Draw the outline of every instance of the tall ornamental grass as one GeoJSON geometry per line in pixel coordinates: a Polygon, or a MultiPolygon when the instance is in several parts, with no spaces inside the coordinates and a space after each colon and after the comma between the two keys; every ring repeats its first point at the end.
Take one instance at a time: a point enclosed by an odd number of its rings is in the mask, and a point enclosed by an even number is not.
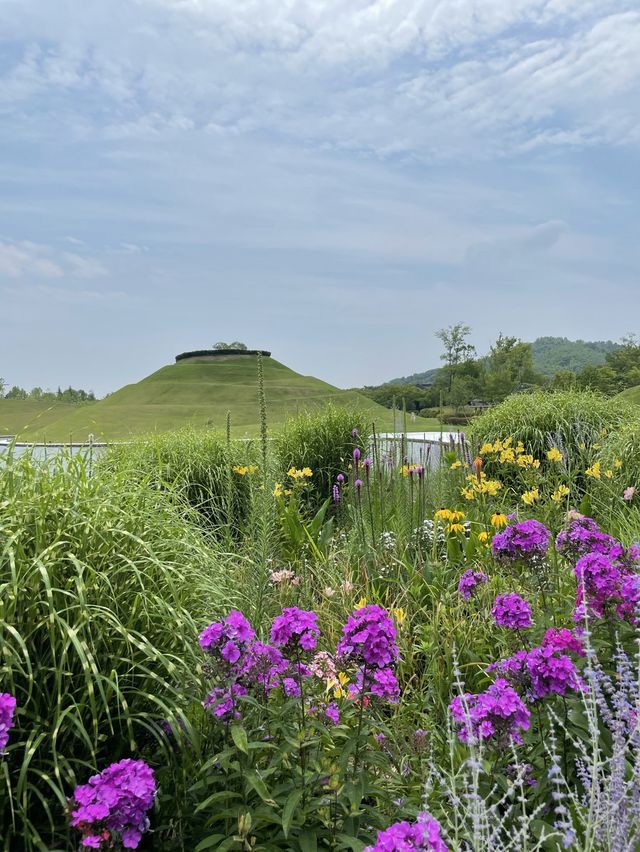
{"type": "Polygon", "coordinates": [[[329,495],[337,474],[346,471],[351,462],[353,448],[358,447],[364,452],[367,446],[371,425],[366,414],[360,410],[339,407],[329,404],[320,411],[311,413],[306,412],[288,420],[280,431],[272,437],[277,476],[282,481],[286,481],[287,471],[292,467],[300,469],[307,467],[313,471],[312,482],[319,504],[329,495]]]}
{"type": "Polygon", "coordinates": [[[488,442],[511,437],[515,445],[520,440],[528,452],[539,458],[543,458],[550,447],[558,447],[570,458],[578,458],[601,440],[609,431],[634,418],[634,407],[619,400],[610,400],[592,391],[570,391],[551,392],[539,391],[529,394],[518,394],[508,397],[504,402],[474,420],[472,428],[473,437],[478,446],[488,442]]]}
{"type": "Polygon", "coordinates": [[[0,463],[0,689],[17,698],[16,722],[4,760],[0,761],[0,835],[4,849],[49,850],[70,848],[65,824],[66,799],[77,784],[112,760],[137,756],[142,748],[155,749],[163,742],[162,720],[175,724],[190,699],[196,668],[197,627],[218,607],[229,606],[225,582],[198,528],[176,506],[171,494],[150,488],[147,482],[131,480],[122,472],[89,475],[88,466],[81,458],[58,457],[44,467],[25,457],[0,463]]]}
{"type": "Polygon", "coordinates": [[[220,433],[193,429],[185,429],[174,432],[144,436],[126,444],[111,446],[100,464],[102,468],[118,471],[138,481],[146,480],[154,487],[171,492],[184,500],[187,505],[197,510],[201,519],[210,527],[239,529],[248,518],[251,503],[249,477],[241,471],[250,466],[258,467],[258,450],[252,442],[231,440],[220,433]]]}

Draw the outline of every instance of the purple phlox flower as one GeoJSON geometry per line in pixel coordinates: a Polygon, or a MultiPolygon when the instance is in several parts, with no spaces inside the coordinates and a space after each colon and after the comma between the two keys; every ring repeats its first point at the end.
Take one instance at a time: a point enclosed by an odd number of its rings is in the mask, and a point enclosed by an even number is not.
{"type": "Polygon", "coordinates": [[[325,715],[334,725],[338,725],[340,722],[340,717],[338,705],[334,702],[330,702],[325,709],[325,715]]]}
{"type": "Polygon", "coordinates": [[[629,486],[624,489],[623,495],[623,499],[628,502],[632,501],[635,495],[637,490],[635,486],[629,486]]]}
{"type": "Polygon", "coordinates": [[[271,630],[271,642],[277,646],[282,647],[286,646],[292,649],[296,647],[305,652],[315,649],[320,632],[317,622],[317,616],[315,612],[302,610],[297,607],[288,607],[283,609],[281,614],[275,618],[271,630]]]}
{"type": "Polygon", "coordinates": [[[385,609],[377,605],[371,604],[354,611],[343,628],[342,637],[337,646],[337,657],[355,661],[357,665],[369,668],[386,668],[391,665],[398,659],[399,653],[396,641],[397,633],[393,620],[385,609]]]}
{"type": "Polygon", "coordinates": [[[14,724],[14,715],[16,707],[16,698],[9,693],[0,693],[0,755],[5,751],[9,738],[9,732],[14,724]]]}
{"type": "Polygon", "coordinates": [[[349,685],[349,691],[352,697],[356,698],[362,695],[371,695],[389,703],[397,703],[400,696],[400,687],[394,672],[391,668],[372,668],[366,671],[366,680],[365,671],[362,667],[358,672],[355,681],[349,685]]]}
{"type": "Polygon", "coordinates": [[[608,555],[601,553],[595,552],[586,554],[579,559],[574,570],[577,580],[577,588],[576,607],[574,613],[574,620],[579,621],[584,619],[587,614],[594,615],[599,618],[603,617],[608,606],[617,604],[621,602],[620,594],[623,577],[621,566],[608,555]]]}
{"type": "Polygon", "coordinates": [[[287,697],[300,697],[301,691],[298,681],[291,677],[285,677],[282,682],[283,690],[287,697]]]}
{"type": "Polygon", "coordinates": [[[283,674],[288,671],[290,664],[279,649],[275,646],[257,641],[254,641],[247,650],[243,659],[243,663],[238,675],[245,685],[250,688],[257,683],[263,692],[269,692],[280,685],[283,674]]]}
{"type": "Polygon", "coordinates": [[[552,647],[547,645],[534,648],[529,651],[519,651],[513,656],[492,664],[487,669],[505,677],[531,701],[536,701],[552,694],[565,695],[569,690],[582,691],[586,690],[586,685],[579,675],[575,664],[571,658],[552,647]]]}
{"type": "Polygon", "coordinates": [[[385,734],[381,732],[377,732],[379,733],[374,734],[374,738],[378,744],[381,744],[385,742],[386,738],[385,734]]]}
{"type": "Polygon", "coordinates": [[[407,850],[428,850],[432,852],[448,852],[448,848],[443,839],[441,833],[442,829],[438,821],[427,812],[420,812],[414,824],[404,820],[394,824],[383,831],[378,832],[376,842],[371,846],[366,847],[364,852],[403,852],[407,850]]]}
{"type": "Polygon", "coordinates": [[[558,551],[567,557],[576,559],[588,553],[597,553],[609,556],[613,559],[618,559],[624,554],[624,548],[615,538],[601,531],[597,523],[593,519],[583,516],[572,518],[566,528],[561,531],[556,538],[555,546],[558,551]]]}
{"type": "Polygon", "coordinates": [[[99,774],[91,777],[87,784],[77,786],[70,802],[70,823],[83,833],[82,846],[100,849],[102,841],[109,841],[109,849],[113,846],[109,836],[112,831],[120,835],[124,848],[136,849],[149,825],[147,813],[153,805],[156,793],[156,784],[153,771],[144,761],[125,759],[109,766],[99,774]]]}
{"type": "Polygon", "coordinates": [[[247,689],[242,684],[234,683],[225,688],[221,687],[214,688],[207,696],[202,706],[211,713],[215,717],[224,722],[228,722],[242,718],[238,708],[238,698],[247,695],[247,689]]]}
{"type": "Polygon", "coordinates": [[[529,603],[515,593],[508,593],[497,596],[492,610],[492,614],[497,625],[511,629],[522,629],[530,627],[532,624],[531,609],[529,603]]]}
{"type": "Polygon", "coordinates": [[[586,656],[582,641],[576,636],[572,630],[565,628],[549,628],[546,632],[541,643],[544,646],[548,646],[559,652],[568,651],[582,657],[586,656]]]}
{"type": "Polygon", "coordinates": [[[528,730],[530,723],[530,712],[516,691],[506,679],[500,677],[484,692],[476,694],[467,693],[462,696],[456,696],[449,705],[452,716],[458,727],[458,737],[464,742],[495,739],[502,745],[505,739],[518,744],[523,743],[522,732],[528,730]]]}
{"type": "Polygon", "coordinates": [[[620,587],[620,597],[621,601],[615,609],[620,618],[626,619],[633,624],[637,624],[640,616],[640,575],[636,574],[631,574],[623,577],[620,587]]]}
{"type": "Polygon", "coordinates": [[[215,622],[208,625],[198,638],[201,648],[209,653],[215,653],[221,645],[225,644],[229,641],[243,645],[253,640],[255,632],[246,618],[242,613],[233,609],[222,622],[215,622]]]}
{"type": "Polygon", "coordinates": [[[359,435],[359,430],[358,428],[354,428],[352,431],[352,438],[356,439],[359,435]]]}
{"type": "Polygon", "coordinates": [[[474,570],[472,567],[463,572],[458,583],[458,591],[465,600],[470,600],[478,584],[487,582],[487,577],[485,573],[479,570],[474,570]]]}
{"type": "Polygon", "coordinates": [[[496,534],[492,540],[492,552],[497,559],[507,562],[522,560],[527,561],[535,560],[544,557],[547,551],[551,534],[549,530],[540,522],[534,519],[530,519],[525,521],[507,526],[503,531],[496,534]]]}

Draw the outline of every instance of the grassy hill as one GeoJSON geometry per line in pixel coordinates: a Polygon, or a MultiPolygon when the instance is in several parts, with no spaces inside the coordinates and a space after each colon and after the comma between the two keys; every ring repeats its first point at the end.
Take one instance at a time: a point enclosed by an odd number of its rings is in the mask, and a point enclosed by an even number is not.
{"type": "MultiPolygon", "coordinates": [[[[5,399],[0,398],[0,434],[7,435],[15,435],[22,434],[27,431],[48,430],[52,428],[54,423],[77,411],[77,405],[46,401],[5,399]]],[[[61,439],[68,440],[69,436],[61,435],[61,439]]]]}
{"type": "Polygon", "coordinates": [[[628,402],[640,405],[640,385],[632,387],[626,389],[615,396],[614,399],[618,400],[624,400],[628,402]]]}
{"type": "MultiPolygon", "coordinates": [[[[189,360],[166,366],[137,383],[126,386],[101,401],[89,405],[61,406],[65,412],[51,412],[48,419],[32,418],[24,428],[7,429],[2,431],[18,433],[23,439],[48,440],[84,441],[90,433],[97,439],[124,439],[135,434],[156,431],[166,431],[186,426],[224,428],[227,412],[230,411],[234,433],[256,434],[259,421],[256,356],[230,356],[210,360],[189,360]]],[[[362,408],[384,429],[391,426],[391,412],[353,391],[344,391],[313,377],[300,375],[272,358],[263,361],[269,423],[273,425],[300,411],[322,406],[329,402],[362,408]]]]}

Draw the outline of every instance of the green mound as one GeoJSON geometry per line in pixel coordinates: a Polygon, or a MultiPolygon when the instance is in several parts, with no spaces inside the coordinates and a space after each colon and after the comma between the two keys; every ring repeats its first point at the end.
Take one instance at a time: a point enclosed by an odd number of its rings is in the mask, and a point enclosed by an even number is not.
{"type": "MultiPolygon", "coordinates": [[[[46,422],[35,420],[18,432],[22,438],[42,440],[65,440],[84,441],[90,433],[97,439],[124,439],[135,434],[167,431],[187,426],[198,428],[224,428],[228,411],[236,434],[240,431],[253,434],[257,431],[259,420],[257,377],[257,357],[251,355],[229,356],[215,360],[195,359],[182,361],[162,368],[136,384],[128,385],[99,402],[84,406],[64,406],[67,410],[61,416],[46,422]]],[[[361,408],[384,429],[390,426],[392,413],[354,391],[344,391],[313,377],[303,376],[269,357],[263,361],[268,421],[272,425],[305,410],[312,410],[332,401],[336,404],[361,408]]]]}
{"type": "MultiPolygon", "coordinates": [[[[0,398],[0,435],[19,435],[40,430],[50,430],[55,423],[70,414],[76,413],[78,408],[76,405],[56,402],[31,400],[4,399],[0,398]]],[[[69,435],[62,432],[57,434],[60,440],[68,440],[69,435]]]]}
{"type": "Polygon", "coordinates": [[[626,389],[615,396],[614,399],[619,400],[624,400],[630,403],[636,404],[640,405],[640,384],[626,389]]]}

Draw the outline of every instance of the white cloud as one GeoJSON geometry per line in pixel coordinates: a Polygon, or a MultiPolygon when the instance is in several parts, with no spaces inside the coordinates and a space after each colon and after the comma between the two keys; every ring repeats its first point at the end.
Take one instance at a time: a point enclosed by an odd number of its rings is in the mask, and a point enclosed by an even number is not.
{"type": "MultiPolygon", "coordinates": [[[[90,279],[106,275],[107,271],[103,264],[95,258],[65,251],[60,252],[52,247],[28,241],[0,241],[0,277],[12,278],[51,279],[70,277],[81,279],[90,279]]],[[[75,240],[76,245],[82,242],[75,240]]]]}

